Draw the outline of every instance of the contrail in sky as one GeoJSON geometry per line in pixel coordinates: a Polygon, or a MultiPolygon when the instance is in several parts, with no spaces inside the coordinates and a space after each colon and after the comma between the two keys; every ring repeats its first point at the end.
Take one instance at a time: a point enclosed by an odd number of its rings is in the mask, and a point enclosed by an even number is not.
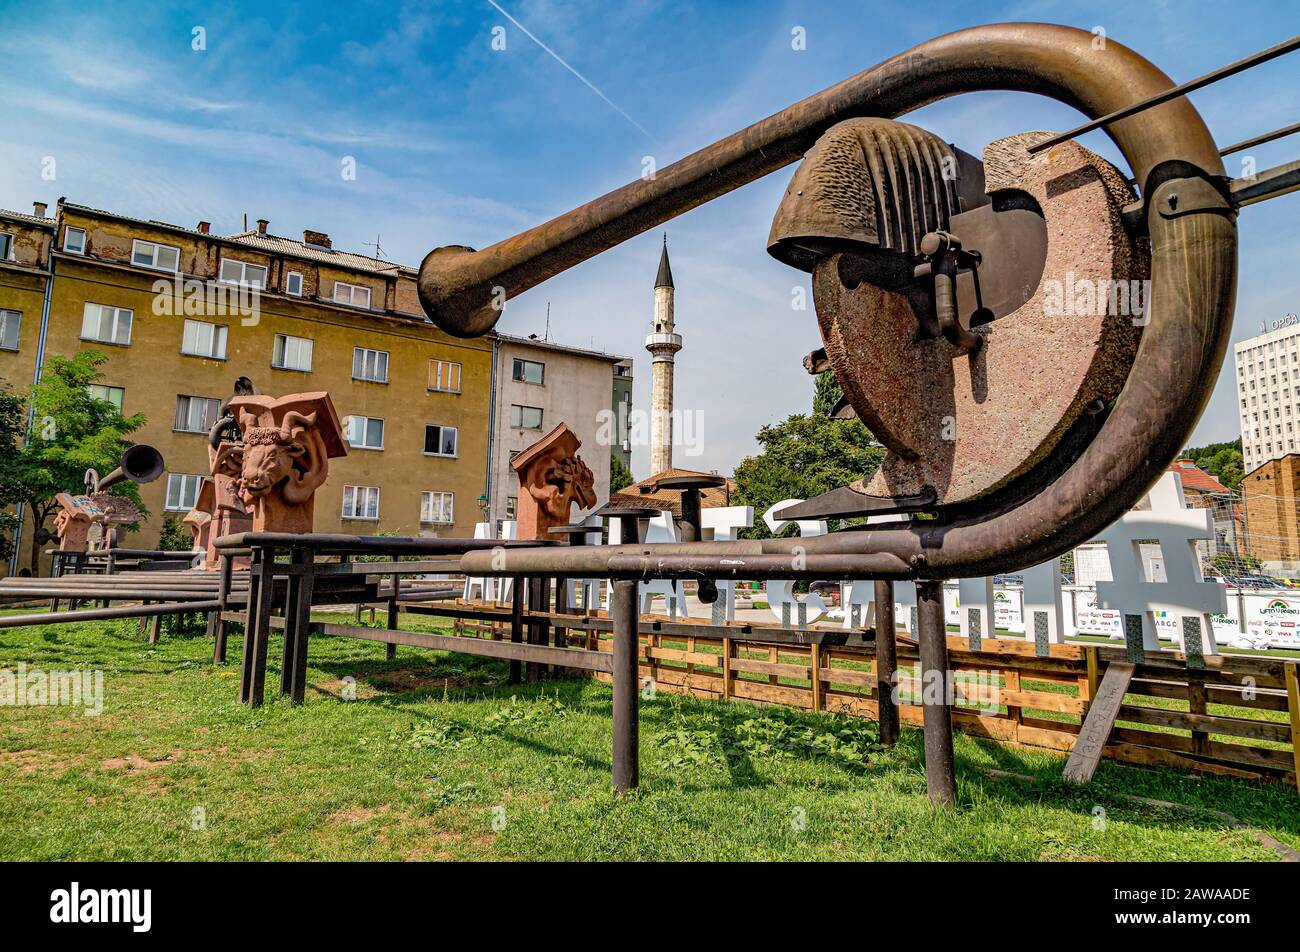
{"type": "Polygon", "coordinates": [[[505,17],[535,43],[571,73],[648,138],[654,139],[649,132],[598,88],[525,27],[516,19],[493,0],[486,1],[505,17]]]}

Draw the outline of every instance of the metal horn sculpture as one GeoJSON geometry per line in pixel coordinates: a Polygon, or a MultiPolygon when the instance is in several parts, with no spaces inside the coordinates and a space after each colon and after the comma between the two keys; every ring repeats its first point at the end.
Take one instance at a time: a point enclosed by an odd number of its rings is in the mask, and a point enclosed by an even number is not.
{"type": "MultiPolygon", "coordinates": [[[[444,331],[466,337],[486,333],[500,316],[501,301],[700,204],[806,157],[773,227],[771,253],[811,272],[825,351],[854,411],[877,428],[890,453],[880,475],[799,507],[825,516],[870,512],[900,512],[898,521],[811,538],[511,551],[509,572],[642,579],[667,577],[942,579],[990,575],[1043,561],[1089,539],[1136,501],[1173,460],[1203,411],[1224,358],[1235,292],[1237,237],[1232,192],[1213,139],[1187,98],[1175,97],[1105,125],[1141,190],[1136,200],[1115,170],[1072,142],[1039,149],[1044,139],[1032,133],[994,143],[980,161],[893,117],[959,93],[1001,89],[1047,95],[1098,119],[1165,92],[1174,84],[1150,62],[1111,39],[1099,53],[1089,32],[1044,24],[1002,24],[964,30],[928,41],[600,199],[479,252],[462,247],[435,248],[420,266],[419,291],[426,312],[444,331]],[[1073,262],[1084,266],[1090,277],[1151,282],[1140,322],[1094,322],[1083,330],[1048,320],[1041,307],[1042,283],[1073,262]],[[926,426],[950,414],[959,426],[988,427],[1015,410],[1002,375],[1007,365],[1065,376],[1049,407],[1021,404],[1025,432],[1003,461],[969,454],[963,445],[945,448],[908,423],[918,409],[926,426]],[[1092,220],[1097,241],[1114,243],[1104,260],[1091,258],[1077,235],[1047,233],[1071,204],[1092,220]],[[821,203],[795,194],[808,181],[839,197],[821,203]],[[1074,332],[1085,333],[1085,360],[1064,359],[1074,332]],[[937,415],[925,402],[938,398],[956,412],[937,415]]],[[[469,553],[461,561],[467,574],[492,574],[489,554],[469,553]]]]}

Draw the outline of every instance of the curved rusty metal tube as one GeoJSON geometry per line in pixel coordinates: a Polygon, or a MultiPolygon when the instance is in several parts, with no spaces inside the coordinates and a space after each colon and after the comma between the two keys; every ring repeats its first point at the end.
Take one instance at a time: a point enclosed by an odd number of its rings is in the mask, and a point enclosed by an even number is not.
{"type": "MultiPolygon", "coordinates": [[[[869,578],[944,578],[986,575],[1039,563],[1091,538],[1135,502],[1171,463],[1200,416],[1220,370],[1231,326],[1236,274],[1236,227],[1219,153],[1201,118],[1183,97],[1114,123],[1107,129],[1143,187],[1151,246],[1152,285],[1146,326],[1130,376],[1096,437],[1066,471],[1028,503],[991,518],[842,532],[816,538],[677,545],[589,547],[546,552],[511,551],[507,572],[632,577],[730,577],[729,560],[758,558],[743,577],[794,577],[796,556],[808,573],[869,578]],[[779,575],[767,555],[786,566],[779,575]]],[[[537,228],[479,252],[433,252],[421,268],[420,292],[431,318],[453,333],[478,334],[495,322],[475,304],[480,288],[494,283],[513,293],[688,209],[796,160],[828,126],[853,116],[895,116],[955,93],[999,89],[1041,93],[1075,107],[1089,117],[1105,115],[1173,86],[1171,80],[1142,57],[1110,39],[1097,51],[1092,33],[1036,23],[971,28],[926,42],[662,170],[654,181],[634,183],[537,228]]],[[[464,556],[462,570],[475,575],[496,574],[483,553],[464,556]]]]}

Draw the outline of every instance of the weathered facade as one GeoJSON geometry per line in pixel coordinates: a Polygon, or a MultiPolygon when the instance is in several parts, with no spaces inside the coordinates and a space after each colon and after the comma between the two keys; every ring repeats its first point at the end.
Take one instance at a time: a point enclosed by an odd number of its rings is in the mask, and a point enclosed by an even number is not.
{"type": "Polygon", "coordinates": [[[334,250],[326,234],[305,231],[303,241],[273,235],[263,220],[256,229],[230,236],[211,235],[207,222],[192,228],[136,219],[61,201],[52,220],[2,213],[0,232],[13,227],[16,259],[0,266],[0,308],[21,314],[16,349],[0,349],[0,376],[17,390],[29,387],[35,372],[47,283],[50,287],[44,356],[94,349],[108,355],[98,395],[119,404],[125,414],[144,413],[147,422],[135,439],[159,447],[168,463],[165,476],[140,488],[150,517],[122,544],[153,548],[165,516],[184,517],[209,469],[206,432],[237,376],[249,376],[263,394],[328,391],[348,424],[350,449],[316,497],[316,531],[469,536],[481,513],[476,501],[486,488],[493,341],[456,339],[434,328],[420,312],[412,269],[379,259],[334,250]]]}
{"type": "Polygon", "coordinates": [[[1289,576],[1300,573],[1300,454],[1289,453],[1278,459],[1270,460],[1250,472],[1242,479],[1241,490],[1243,495],[1246,521],[1246,552],[1259,559],[1265,572],[1274,575],[1289,576]]]}
{"type": "Polygon", "coordinates": [[[565,423],[581,443],[581,456],[593,473],[593,490],[600,501],[609,497],[611,453],[620,453],[627,442],[627,413],[620,414],[615,398],[620,380],[628,381],[628,410],[630,406],[631,359],[567,346],[547,341],[497,335],[496,377],[493,416],[492,474],[490,500],[486,520],[494,525],[517,517],[520,492],[519,481],[510,461],[560,423],[565,423]],[[626,376],[619,375],[620,368],[626,368],[626,376]]]}
{"type": "Polygon", "coordinates": [[[32,215],[0,210],[0,380],[16,389],[24,388],[32,379],[36,365],[41,321],[50,273],[50,257],[56,229],[56,219],[46,216],[46,205],[37,203],[32,215]]]}

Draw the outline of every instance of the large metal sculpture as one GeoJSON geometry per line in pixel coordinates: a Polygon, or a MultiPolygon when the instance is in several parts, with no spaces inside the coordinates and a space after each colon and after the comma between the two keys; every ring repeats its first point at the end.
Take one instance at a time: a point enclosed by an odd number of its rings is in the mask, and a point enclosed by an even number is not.
{"type": "MultiPolygon", "coordinates": [[[[499,318],[503,300],[706,201],[804,158],[773,224],[769,250],[777,259],[811,272],[825,362],[834,370],[852,410],[871,425],[890,452],[880,473],[778,514],[787,519],[894,513],[898,518],[813,538],[511,551],[507,573],[614,578],[616,623],[635,631],[635,581],[666,577],[917,579],[923,668],[941,673],[947,666],[939,579],[990,575],[1041,563],[1092,537],[1134,503],[1166,468],[1192,431],[1217,378],[1231,326],[1237,243],[1233,189],[1204,121],[1159,69],[1112,39],[1099,48],[1090,32],[1041,24],[1005,24],[964,30],[926,42],[628,186],[480,252],[460,246],[435,249],[422,263],[418,289],[426,312],[443,330],[465,337],[487,333],[499,318]],[[1123,174],[1065,137],[1029,132],[993,143],[979,160],[894,117],[948,96],[994,88],[1047,95],[1099,120],[1128,163],[1136,195],[1123,174]],[[1053,290],[1082,280],[1107,290],[1106,306],[1067,316],[1053,313],[1053,290]],[[1130,290],[1127,314],[1110,306],[1110,288],[1130,290]],[[990,449],[993,432],[1011,436],[990,449]]],[[[927,757],[932,800],[953,800],[950,710],[940,703],[926,706],[927,757]]],[[[501,574],[483,552],[461,559],[468,575],[501,574]]],[[[636,666],[630,648],[619,664],[636,666]]]]}

